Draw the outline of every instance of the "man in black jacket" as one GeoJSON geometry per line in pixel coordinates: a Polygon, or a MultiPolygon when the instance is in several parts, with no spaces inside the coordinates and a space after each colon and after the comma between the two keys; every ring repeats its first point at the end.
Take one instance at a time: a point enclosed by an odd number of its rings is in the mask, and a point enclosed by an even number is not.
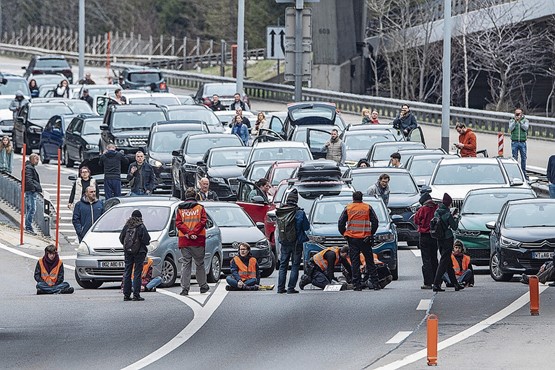
{"type": "Polygon", "coordinates": [[[25,169],[25,192],[24,196],[25,204],[25,230],[31,234],[35,234],[32,225],[34,216],[36,212],[36,201],[38,194],[42,192],[39,175],[35,167],[39,161],[39,154],[33,153],[26,162],[25,169]]]}
{"type": "Polygon", "coordinates": [[[127,178],[129,182],[131,196],[150,195],[156,186],[156,179],[154,171],[150,165],[144,161],[145,157],[143,151],[138,151],[135,156],[136,162],[133,162],[129,167],[127,178]]]}
{"type": "Polygon", "coordinates": [[[107,144],[107,151],[99,158],[99,165],[103,167],[104,171],[104,183],[105,199],[107,200],[113,197],[117,197],[121,196],[121,178],[122,168],[128,164],[128,159],[121,152],[117,152],[114,144],[107,144]]]}
{"type": "Polygon", "coordinates": [[[214,94],[212,103],[210,107],[212,111],[221,111],[225,109],[220,100],[219,101],[219,96],[216,94],[214,94]]]}

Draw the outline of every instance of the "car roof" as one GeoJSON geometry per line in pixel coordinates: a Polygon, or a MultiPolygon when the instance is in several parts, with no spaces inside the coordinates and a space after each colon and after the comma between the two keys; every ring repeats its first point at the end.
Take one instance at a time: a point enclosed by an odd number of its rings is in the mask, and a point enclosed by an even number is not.
{"type": "Polygon", "coordinates": [[[505,187],[490,187],[492,188],[487,188],[475,189],[468,191],[467,196],[485,193],[485,194],[494,193],[504,193],[502,194],[511,193],[531,193],[535,194],[534,190],[530,188],[512,187],[509,188],[505,187]]]}
{"type": "Polygon", "coordinates": [[[395,173],[405,173],[410,174],[410,173],[407,169],[403,168],[389,167],[362,167],[360,168],[352,168],[350,174],[367,173],[388,173],[386,174],[395,173]]]}
{"type": "MultiPolygon", "coordinates": [[[[272,167],[277,168],[294,168],[299,166],[303,163],[302,161],[288,160],[284,160],[282,161],[273,161],[272,167]]],[[[262,161],[257,161],[253,163],[259,163],[262,161]]]]}
{"type": "Polygon", "coordinates": [[[307,144],[303,142],[287,141],[274,141],[272,142],[259,142],[254,145],[253,148],[285,148],[283,147],[292,148],[308,148],[307,144]]]}
{"type": "Polygon", "coordinates": [[[438,163],[441,165],[454,165],[475,164],[499,164],[497,158],[481,157],[462,157],[460,158],[444,158],[438,163]]]}
{"type": "Polygon", "coordinates": [[[165,108],[165,109],[169,111],[180,110],[207,110],[211,111],[209,108],[203,105],[178,105],[174,106],[169,106],[165,108]]]}
{"type": "Polygon", "coordinates": [[[242,209],[243,208],[236,204],[231,202],[219,201],[204,201],[198,203],[202,204],[205,208],[210,208],[229,207],[238,208],[242,209]]]}
{"type": "Polygon", "coordinates": [[[200,128],[207,128],[202,121],[198,121],[198,123],[189,122],[191,123],[179,122],[179,121],[174,123],[170,121],[167,121],[162,123],[158,122],[153,123],[152,127],[154,132],[158,132],[163,131],[163,132],[177,130],[191,129],[200,128]]]}
{"type": "Polygon", "coordinates": [[[251,147],[241,146],[227,146],[225,147],[217,147],[208,149],[207,151],[211,153],[213,152],[217,152],[221,151],[225,152],[226,151],[233,150],[250,151],[251,149],[251,147]]]}
{"type": "Polygon", "coordinates": [[[526,199],[510,200],[505,203],[510,205],[517,204],[534,204],[539,203],[540,205],[543,204],[555,204],[555,199],[545,198],[528,198],[526,199]]]}
{"type": "Polygon", "coordinates": [[[171,206],[182,202],[180,199],[160,196],[150,196],[146,197],[118,197],[119,203],[113,206],[114,207],[143,206],[171,206]]]}
{"type": "Polygon", "coordinates": [[[152,71],[155,72],[160,72],[160,69],[154,67],[144,66],[128,66],[123,69],[129,72],[152,71]]]}
{"type": "Polygon", "coordinates": [[[162,108],[156,105],[152,104],[140,104],[130,105],[132,104],[118,105],[115,104],[111,106],[111,109],[114,109],[118,111],[131,111],[135,112],[140,111],[158,111],[162,110],[162,108]]]}
{"type": "Polygon", "coordinates": [[[57,55],[37,55],[33,57],[36,59],[61,59],[65,60],[66,59],[65,56],[57,55]]]}
{"type": "Polygon", "coordinates": [[[197,134],[191,135],[187,138],[199,137],[198,136],[202,135],[202,137],[207,138],[216,138],[223,137],[221,138],[237,137],[237,136],[225,133],[201,133],[197,134]]]}

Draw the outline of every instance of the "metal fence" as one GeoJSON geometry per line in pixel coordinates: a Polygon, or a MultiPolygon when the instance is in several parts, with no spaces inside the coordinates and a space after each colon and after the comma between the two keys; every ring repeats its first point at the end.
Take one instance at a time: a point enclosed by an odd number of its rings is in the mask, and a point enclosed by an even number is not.
{"type": "MultiPolygon", "coordinates": [[[[0,176],[0,198],[4,200],[11,207],[18,212],[21,212],[21,180],[9,174],[3,173],[0,176]]],[[[50,229],[51,217],[50,213],[54,212],[54,208],[50,201],[45,199],[41,193],[37,198],[36,211],[33,220],[34,222],[45,236],[50,236],[50,229]]]]}

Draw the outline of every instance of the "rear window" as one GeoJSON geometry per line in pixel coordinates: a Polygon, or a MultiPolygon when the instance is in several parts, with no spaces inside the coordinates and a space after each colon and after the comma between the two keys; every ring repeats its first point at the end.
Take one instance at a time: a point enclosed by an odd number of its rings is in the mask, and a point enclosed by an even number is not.
{"type": "Polygon", "coordinates": [[[73,113],[70,108],[64,105],[53,105],[49,106],[31,106],[29,115],[29,119],[34,120],[46,120],[50,119],[53,115],[68,115],[73,113]]]}
{"type": "Polygon", "coordinates": [[[217,151],[211,153],[208,165],[209,167],[213,167],[232,166],[236,165],[238,160],[246,161],[247,158],[251,150],[234,150],[230,148],[224,151],[217,151]]]}
{"type": "Polygon", "coordinates": [[[236,92],[236,86],[235,84],[231,84],[229,85],[208,85],[204,87],[204,96],[211,96],[215,94],[225,96],[233,96],[236,92]]]}
{"type": "Polygon", "coordinates": [[[182,130],[173,130],[171,131],[159,131],[152,134],[151,141],[149,144],[149,149],[151,152],[164,153],[170,153],[174,150],[178,150],[181,146],[186,137],[191,134],[200,133],[204,131],[182,130]]]}
{"type": "Polygon", "coordinates": [[[208,149],[218,147],[237,146],[241,146],[242,144],[241,140],[237,136],[229,135],[229,137],[209,138],[204,138],[199,135],[199,137],[191,138],[188,143],[188,147],[183,151],[188,154],[204,154],[208,149]]]}
{"type": "Polygon", "coordinates": [[[174,97],[169,96],[167,97],[134,97],[136,98],[130,97],[129,99],[129,103],[132,104],[149,104],[154,103],[160,105],[172,106],[177,105],[181,105],[179,100],[178,99],[174,97]]]}
{"type": "Polygon", "coordinates": [[[440,165],[433,180],[433,185],[462,185],[489,184],[502,185],[506,183],[504,176],[500,167],[498,164],[458,164],[456,165],[440,165]]]}
{"type": "Polygon", "coordinates": [[[34,68],[37,69],[70,69],[70,67],[67,61],[63,59],[38,59],[34,68]]]}
{"type": "Polygon", "coordinates": [[[131,82],[141,84],[145,84],[156,83],[163,79],[161,73],[157,72],[131,72],[129,73],[128,74],[128,80],[131,82]]]}
{"type": "Polygon", "coordinates": [[[221,124],[219,120],[215,114],[212,111],[202,108],[201,109],[175,110],[168,111],[169,120],[197,120],[205,122],[210,126],[220,126],[221,124]]]}

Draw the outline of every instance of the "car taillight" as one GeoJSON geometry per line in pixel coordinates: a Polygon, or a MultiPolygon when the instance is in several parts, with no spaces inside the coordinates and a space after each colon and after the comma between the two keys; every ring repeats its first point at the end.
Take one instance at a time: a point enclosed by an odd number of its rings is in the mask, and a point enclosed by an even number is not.
{"type": "Polygon", "coordinates": [[[159,86],[160,90],[164,90],[168,87],[167,86],[165,82],[161,82],[159,86]]]}

